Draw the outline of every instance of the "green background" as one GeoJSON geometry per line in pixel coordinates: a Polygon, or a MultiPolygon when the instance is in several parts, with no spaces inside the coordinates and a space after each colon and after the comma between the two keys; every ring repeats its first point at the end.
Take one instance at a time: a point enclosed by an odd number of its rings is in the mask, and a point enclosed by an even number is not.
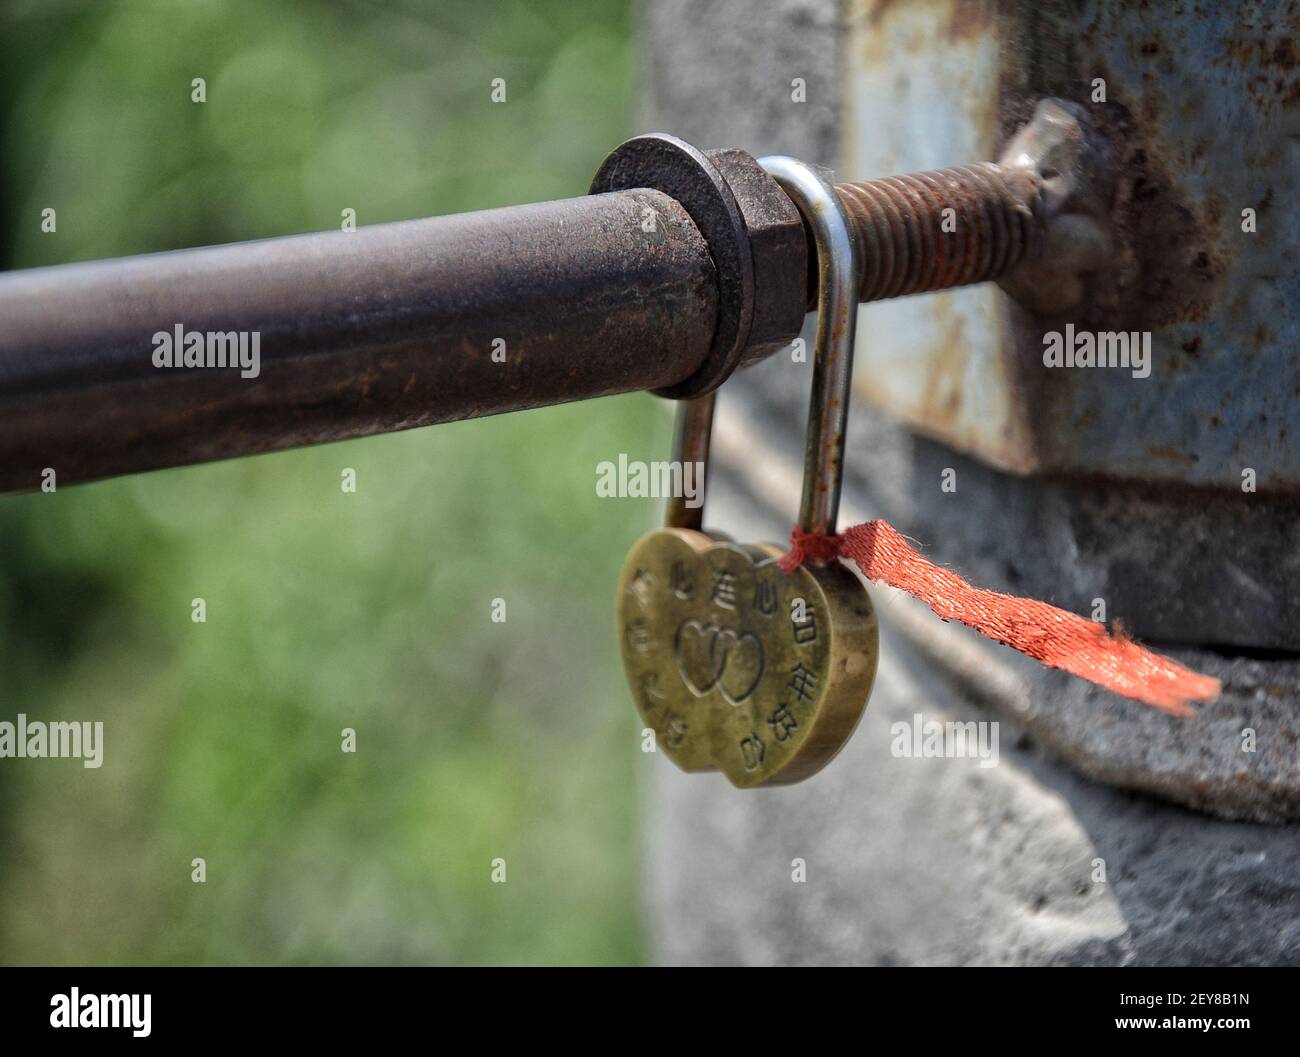
{"type": "MultiPolygon", "coordinates": [[[[103,720],[105,766],[91,771],[72,760],[0,760],[0,961],[7,963],[627,963],[641,960],[635,799],[639,777],[650,765],[619,669],[611,620],[614,581],[625,549],[659,515],[655,501],[598,499],[594,469],[601,459],[666,457],[671,427],[654,398],[632,396],[0,499],[0,718],[103,720]],[[341,753],[341,728],[357,729],[357,753],[341,753]],[[507,860],[507,884],[490,883],[494,857],[507,860]],[[207,884],[191,883],[193,857],[207,860],[207,884]],[[343,468],[357,470],[357,494],[340,491],[343,468]],[[193,597],[207,601],[207,623],[191,622],[193,597]],[[496,597],[508,604],[505,624],[489,620],[496,597]]],[[[7,269],[334,228],[346,207],[364,224],[581,194],[605,152],[633,131],[628,13],[617,2],[472,0],[432,3],[102,3],[37,0],[0,7],[0,249],[7,269]],[[492,78],[506,78],[507,102],[490,102],[492,78]],[[192,78],[206,78],[207,102],[191,102],[192,78]],[[45,207],[57,209],[57,233],[40,232],[45,207]]]]}

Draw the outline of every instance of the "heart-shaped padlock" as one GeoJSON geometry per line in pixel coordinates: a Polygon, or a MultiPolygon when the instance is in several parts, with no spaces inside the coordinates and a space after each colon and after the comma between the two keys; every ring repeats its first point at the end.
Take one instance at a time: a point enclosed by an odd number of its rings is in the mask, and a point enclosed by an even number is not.
{"type": "MultiPolygon", "coordinates": [[[[691,509],[680,498],[670,501],[666,527],[651,532],[635,544],[625,561],[618,588],[617,610],[624,667],[642,720],[656,732],[656,744],[685,771],[720,770],[738,787],[795,782],[814,774],[840,750],[859,721],[874,680],[878,650],[877,622],[865,586],[839,562],[808,560],[789,575],[777,565],[783,549],[771,544],[741,545],[701,529],[702,504],[691,509]]],[[[792,158],[768,158],[760,161],[795,202],[815,238],[819,276],[816,349],[799,526],[806,532],[834,534],[837,517],[852,360],[857,283],[856,248],[836,195],[816,172],[792,158]]],[[[714,398],[713,393],[679,404],[675,459],[707,464],[714,398]]]]}

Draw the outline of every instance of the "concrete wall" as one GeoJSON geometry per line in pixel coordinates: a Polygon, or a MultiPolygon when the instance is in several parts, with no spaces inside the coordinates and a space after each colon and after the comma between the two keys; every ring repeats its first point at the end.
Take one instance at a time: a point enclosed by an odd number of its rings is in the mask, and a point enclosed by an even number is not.
{"type": "MultiPolygon", "coordinates": [[[[1181,723],[1037,666],[883,589],[873,589],[883,628],[879,679],[861,726],[841,756],[815,778],[793,787],[737,792],[719,775],[682,775],[658,757],[647,807],[646,891],[652,941],[658,959],[669,963],[1067,964],[1300,963],[1300,829],[1284,821],[1300,815],[1297,709],[1300,664],[1276,651],[1226,650],[1183,640],[1169,652],[1226,680],[1225,698],[1181,723]],[[891,754],[891,724],[922,719],[998,721],[1000,756],[992,768],[970,759],[908,759],[891,754]],[[1258,752],[1241,753],[1241,729],[1258,730],[1258,752]],[[795,859],[806,862],[806,883],[791,880],[795,859]]],[[[985,585],[1075,605],[1083,597],[1178,591],[1212,592],[1231,569],[1164,560],[1223,495],[1154,493],[1128,482],[1015,477],[906,431],[863,402],[852,409],[843,524],[881,515],[927,545],[927,554],[985,585]],[[937,483],[943,467],[957,469],[958,492],[942,494],[937,483]]],[[[643,127],[673,132],[701,146],[741,146],[756,154],[780,152],[835,167],[842,138],[842,11],[833,0],[654,0],[640,8],[645,84],[643,127]],[[790,82],[805,78],[808,102],[792,103],[790,82]]],[[[707,524],[755,540],[784,540],[796,510],[809,369],[779,356],[728,381],[720,402],[707,524]]],[[[1228,507],[1221,522],[1235,527],[1234,554],[1269,545],[1292,515],[1282,503],[1240,518],[1228,507]]],[[[1152,607],[1143,636],[1160,644],[1160,607],[1152,607]]],[[[860,341],[870,341],[873,306],[860,319],[860,341]]],[[[842,180],[883,174],[840,171],[842,180]]]]}

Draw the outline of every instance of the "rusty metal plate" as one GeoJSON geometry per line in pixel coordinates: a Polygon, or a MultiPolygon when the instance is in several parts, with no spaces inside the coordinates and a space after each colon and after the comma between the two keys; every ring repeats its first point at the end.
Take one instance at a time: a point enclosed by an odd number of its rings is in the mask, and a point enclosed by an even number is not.
{"type": "Polygon", "coordinates": [[[1110,148],[1112,166],[1098,218],[1111,241],[1104,262],[1088,274],[1080,303],[1051,315],[1031,315],[995,287],[967,289],[864,306],[859,329],[857,392],[919,430],[1006,470],[1107,476],[1239,488],[1249,467],[1260,491],[1300,491],[1300,305],[1300,221],[1292,208],[1300,164],[1300,8],[1294,3],[1139,5],[1117,0],[1075,5],[967,0],[875,0],[851,4],[845,54],[844,175],[859,179],[993,158],[1041,98],[1055,96],[1081,104],[1110,148]],[[1051,368],[1043,363],[1044,336],[1069,324],[1079,331],[1151,333],[1150,376],[1116,368],[1051,368]],[[1246,209],[1253,210],[1255,231],[1243,230],[1246,209]],[[1100,80],[1106,99],[1093,101],[1100,80]]]}

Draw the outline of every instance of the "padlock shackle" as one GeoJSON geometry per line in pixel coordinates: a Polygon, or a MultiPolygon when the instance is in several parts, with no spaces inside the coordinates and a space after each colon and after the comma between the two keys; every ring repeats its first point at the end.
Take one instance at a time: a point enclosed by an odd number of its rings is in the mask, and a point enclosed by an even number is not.
{"type": "Polygon", "coordinates": [[[699,501],[695,507],[689,507],[684,494],[670,497],[667,505],[665,523],[668,528],[686,528],[700,532],[706,495],[711,436],[716,390],[702,397],[677,401],[673,459],[684,475],[686,465],[697,464],[705,469],[697,479],[699,501]]]}
{"type": "MultiPolygon", "coordinates": [[[[833,535],[837,528],[856,327],[860,256],[854,229],[833,186],[808,164],[786,156],[769,156],[758,161],[796,204],[815,245],[818,283],[813,382],[805,444],[804,474],[798,525],[805,532],[833,535]]],[[[698,399],[679,402],[673,455],[680,466],[696,461],[707,468],[701,486],[705,488],[715,395],[711,393],[698,399]]],[[[700,529],[704,503],[688,509],[683,498],[670,499],[666,519],[667,527],[700,529]]]]}
{"type": "Polygon", "coordinates": [[[860,252],[855,235],[855,229],[832,185],[808,164],[787,156],[769,156],[758,160],[795,203],[813,237],[816,252],[818,292],[812,393],[806,434],[803,488],[798,525],[804,532],[833,535],[837,527],[855,339],[860,252]]]}

